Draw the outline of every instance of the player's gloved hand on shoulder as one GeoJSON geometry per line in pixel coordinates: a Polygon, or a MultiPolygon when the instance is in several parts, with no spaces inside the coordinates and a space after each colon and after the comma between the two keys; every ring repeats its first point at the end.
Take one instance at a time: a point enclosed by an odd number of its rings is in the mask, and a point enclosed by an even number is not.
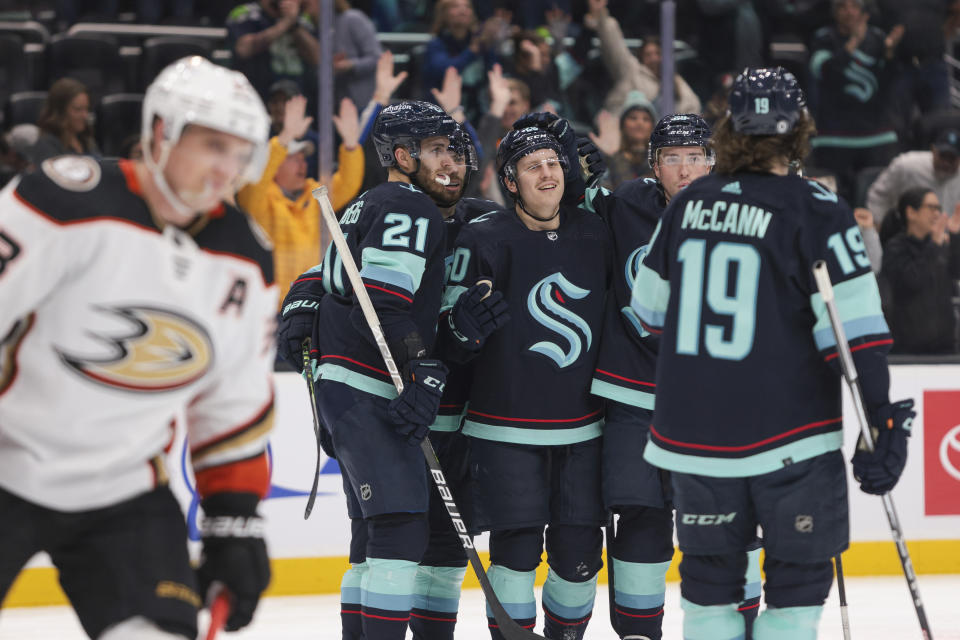
{"type": "Polygon", "coordinates": [[[295,371],[302,372],[304,367],[301,352],[301,346],[304,340],[312,336],[316,315],[318,310],[319,298],[311,296],[300,298],[288,298],[284,300],[277,331],[277,351],[279,356],[293,367],[295,371]]]}
{"type": "Polygon", "coordinates": [[[861,436],[852,460],[854,478],[860,483],[861,490],[870,494],[881,495],[893,489],[904,469],[907,457],[907,440],[911,433],[913,419],[916,415],[913,410],[914,402],[911,398],[882,406],[873,412],[871,419],[876,426],[871,429],[874,435],[875,448],[872,453],[868,452],[861,436]]]}
{"type": "Polygon", "coordinates": [[[209,601],[211,585],[220,584],[231,594],[231,610],[225,626],[227,631],[235,631],[250,623],[261,595],[270,582],[270,567],[264,539],[264,521],[255,513],[259,498],[255,493],[215,493],[201,501],[205,516],[202,522],[201,534],[203,545],[200,565],[197,574],[201,597],[209,601]]]}
{"type": "Polygon", "coordinates": [[[602,152],[596,146],[587,136],[577,136],[577,142],[578,156],[588,175],[586,182],[586,188],[594,188],[599,182],[607,168],[602,152]]]}
{"type": "Polygon", "coordinates": [[[481,281],[469,288],[461,295],[453,306],[447,318],[448,325],[454,335],[467,349],[478,350],[489,335],[509,321],[508,306],[500,291],[493,291],[488,281],[481,281]]]}
{"type": "Polygon", "coordinates": [[[395,423],[395,429],[408,440],[411,445],[418,445],[428,433],[430,425],[435,421],[448,372],[447,368],[441,361],[432,359],[417,359],[409,361],[404,365],[401,373],[404,383],[403,392],[389,403],[387,411],[390,418],[395,423]]]}

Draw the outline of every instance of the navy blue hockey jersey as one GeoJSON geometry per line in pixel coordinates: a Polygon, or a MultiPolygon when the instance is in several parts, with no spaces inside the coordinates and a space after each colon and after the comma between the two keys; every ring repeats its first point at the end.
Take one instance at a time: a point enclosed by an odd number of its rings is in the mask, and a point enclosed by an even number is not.
{"type": "Polygon", "coordinates": [[[445,298],[452,302],[469,286],[482,279],[491,279],[494,289],[502,292],[510,309],[511,321],[492,334],[473,361],[473,378],[463,433],[475,437],[522,444],[557,445],[576,443],[600,436],[602,424],[602,402],[588,392],[596,358],[610,268],[609,230],[599,217],[574,207],[561,206],[561,223],[556,231],[534,231],[527,228],[512,210],[499,211],[476,219],[460,233],[445,298]]]}
{"type": "MultiPolygon", "coordinates": [[[[447,362],[449,369],[436,420],[431,426],[432,431],[457,431],[461,425],[470,389],[472,368],[469,363],[459,363],[447,362]]],[[[493,201],[474,198],[463,198],[457,204],[453,216],[444,220],[446,233],[445,282],[449,280],[452,269],[455,244],[460,232],[468,222],[484,214],[497,210],[500,206],[493,201]]],[[[441,308],[441,332],[444,325],[446,316],[455,301],[444,298],[441,308]]],[[[442,341],[442,337],[438,336],[438,342],[442,341]]]]}
{"type": "MultiPolygon", "coordinates": [[[[362,194],[343,213],[340,224],[378,316],[388,344],[394,345],[413,332],[419,334],[428,353],[434,344],[443,285],[446,236],[441,213],[432,200],[415,186],[400,182],[386,182],[362,194]]],[[[319,270],[313,273],[325,293],[319,302],[317,339],[319,354],[319,375],[325,379],[338,381],[379,396],[393,398],[397,394],[352,289],[335,246],[331,244],[319,270]]]]}
{"type": "Polygon", "coordinates": [[[591,386],[591,393],[622,403],[649,409],[654,409],[656,358],[656,339],[643,328],[630,304],[632,290],[639,266],[648,249],[650,239],[665,207],[665,200],[658,182],[652,178],[624,182],[612,193],[605,190],[588,189],[582,206],[599,214],[610,226],[614,253],[611,291],[608,297],[598,359],[591,386]]]}
{"type": "Polygon", "coordinates": [[[657,369],[657,401],[646,459],[657,466],[676,471],[721,477],[739,477],[763,474],[841,447],[841,399],[835,340],[811,271],[814,261],[825,259],[834,284],[837,305],[859,369],[868,408],[887,402],[888,374],[885,355],[892,341],[881,311],[879,294],[862,239],[849,207],[821,185],[795,176],[745,173],[732,176],[712,175],[697,180],[677,196],[666,209],[638,273],[631,305],[650,331],[662,331],[657,369]]]}

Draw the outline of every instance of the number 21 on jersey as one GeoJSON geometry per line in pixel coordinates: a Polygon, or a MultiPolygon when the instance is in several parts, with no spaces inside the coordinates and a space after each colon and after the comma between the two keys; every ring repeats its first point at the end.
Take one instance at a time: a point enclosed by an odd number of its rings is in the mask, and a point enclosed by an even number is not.
{"type": "Polygon", "coordinates": [[[384,231],[381,245],[385,247],[392,246],[410,248],[410,231],[412,226],[416,226],[415,250],[421,253],[425,250],[429,220],[425,218],[418,218],[413,222],[409,215],[398,213],[389,213],[384,218],[384,224],[388,226],[384,231]]]}
{"type": "Polygon", "coordinates": [[[679,295],[676,350],[680,354],[699,356],[702,347],[711,357],[738,361],[746,357],[753,348],[756,325],[757,297],[761,259],[758,250],[749,244],[730,242],[718,242],[708,253],[706,239],[687,239],[680,246],[677,259],[682,263],[681,284],[679,295]],[[721,324],[703,323],[703,303],[715,314],[730,317],[729,323],[721,324]]]}

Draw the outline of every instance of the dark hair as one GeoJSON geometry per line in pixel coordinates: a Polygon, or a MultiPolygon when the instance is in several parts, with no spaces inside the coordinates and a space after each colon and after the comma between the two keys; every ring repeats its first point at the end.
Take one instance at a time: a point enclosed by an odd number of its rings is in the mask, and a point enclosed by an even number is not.
{"type": "Polygon", "coordinates": [[[729,114],[723,117],[714,129],[713,147],[717,157],[715,172],[723,174],[731,174],[741,171],[769,171],[779,159],[784,159],[788,162],[800,162],[809,153],[810,147],[809,140],[817,132],[813,119],[804,111],[791,131],[783,135],[749,135],[735,132],[729,114]]]}
{"type": "MultiPolygon", "coordinates": [[[[78,95],[85,94],[90,98],[90,93],[84,84],[74,79],[65,77],[57,80],[51,86],[37,122],[39,129],[55,137],[68,147],[68,140],[66,127],[67,111],[70,104],[78,95]]],[[[85,149],[89,150],[93,145],[93,134],[91,128],[88,124],[83,131],[76,136],[85,149]]]]}
{"type": "Polygon", "coordinates": [[[896,213],[905,227],[907,221],[906,212],[907,207],[918,209],[921,207],[925,198],[928,193],[933,193],[934,191],[927,187],[912,187],[901,194],[897,202],[896,213]]]}

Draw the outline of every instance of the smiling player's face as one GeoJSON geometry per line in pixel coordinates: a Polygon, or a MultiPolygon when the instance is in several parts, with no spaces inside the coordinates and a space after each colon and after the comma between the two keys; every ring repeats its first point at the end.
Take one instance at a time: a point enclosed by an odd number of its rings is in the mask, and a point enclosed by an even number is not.
{"type": "Polygon", "coordinates": [[[554,149],[541,149],[528,154],[516,162],[516,183],[507,183],[511,191],[518,191],[528,209],[546,210],[558,206],[563,195],[564,189],[564,180],[563,167],[554,149]]]}

